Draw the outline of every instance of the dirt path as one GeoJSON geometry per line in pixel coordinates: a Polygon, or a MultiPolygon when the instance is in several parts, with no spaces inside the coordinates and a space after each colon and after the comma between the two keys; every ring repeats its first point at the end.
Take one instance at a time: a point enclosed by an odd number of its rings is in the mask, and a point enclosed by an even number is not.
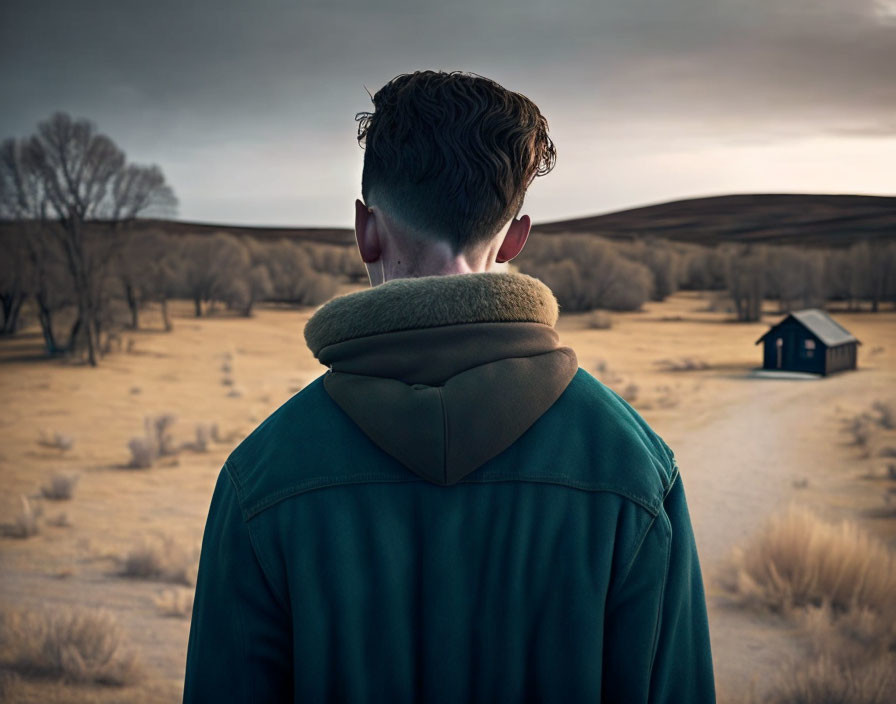
{"type": "MultiPolygon", "coordinates": [[[[697,415],[683,415],[661,433],[676,453],[684,480],[707,592],[716,677],[721,703],[755,686],[759,694],[782,662],[800,652],[800,637],[794,628],[773,617],[753,614],[726,605],[722,592],[715,584],[715,576],[732,546],[750,537],[768,517],[782,510],[792,499],[800,502],[822,490],[840,472],[847,450],[837,436],[836,401],[847,388],[854,395],[857,382],[873,393],[873,380],[860,372],[821,380],[774,380],[743,377],[734,384],[745,387],[732,389],[729,379],[723,401],[706,405],[697,415]],[[794,482],[809,480],[811,490],[795,488],[794,482]]],[[[704,398],[711,398],[713,382],[708,379],[704,398]]]]}

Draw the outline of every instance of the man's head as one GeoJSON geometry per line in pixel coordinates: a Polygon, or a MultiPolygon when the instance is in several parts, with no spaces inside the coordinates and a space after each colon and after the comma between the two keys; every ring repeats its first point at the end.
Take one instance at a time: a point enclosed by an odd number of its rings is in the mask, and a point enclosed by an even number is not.
{"type": "Polygon", "coordinates": [[[518,255],[525,243],[531,223],[528,216],[519,217],[526,191],[536,176],[544,175],[554,167],[557,153],[547,132],[549,124],[531,100],[475,73],[419,71],[397,76],[373,96],[374,112],[357,113],[359,144],[365,147],[361,200],[356,201],[356,239],[374,285],[393,278],[485,271],[518,255]]]}

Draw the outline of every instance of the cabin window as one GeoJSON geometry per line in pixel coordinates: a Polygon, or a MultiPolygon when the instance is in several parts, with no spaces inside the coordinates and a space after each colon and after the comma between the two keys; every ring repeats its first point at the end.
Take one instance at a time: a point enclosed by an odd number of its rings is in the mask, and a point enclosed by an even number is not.
{"type": "Polygon", "coordinates": [[[814,357],[815,347],[815,341],[811,339],[804,339],[804,355],[806,358],[810,358],[814,357]]]}

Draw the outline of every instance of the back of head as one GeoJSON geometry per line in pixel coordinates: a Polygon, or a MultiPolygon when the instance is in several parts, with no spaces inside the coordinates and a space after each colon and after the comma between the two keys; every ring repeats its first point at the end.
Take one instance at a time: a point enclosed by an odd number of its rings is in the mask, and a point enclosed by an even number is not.
{"type": "Polygon", "coordinates": [[[548,123],[534,103],[523,95],[509,91],[488,78],[458,71],[438,72],[427,70],[397,76],[373,95],[374,112],[358,112],[358,141],[365,149],[361,195],[368,206],[376,205],[413,235],[424,238],[436,238],[449,244],[454,254],[476,251],[494,238],[506,222],[520,214],[526,191],[536,176],[547,174],[554,166],[557,154],[548,133],[548,123]]]}

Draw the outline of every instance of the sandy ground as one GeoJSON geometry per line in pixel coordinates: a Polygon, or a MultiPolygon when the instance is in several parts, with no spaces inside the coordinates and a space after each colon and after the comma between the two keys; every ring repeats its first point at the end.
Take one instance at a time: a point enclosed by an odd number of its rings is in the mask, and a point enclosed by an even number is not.
{"type": "MultiPolygon", "coordinates": [[[[44,526],[40,534],[24,540],[0,540],[0,601],[5,605],[29,605],[49,608],[65,604],[102,606],[114,612],[147,668],[147,679],[124,692],[77,687],[54,699],[47,684],[22,682],[21,698],[28,701],[180,701],[189,620],[162,616],[152,599],[172,585],[119,577],[120,558],[145,535],[166,534],[197,554],[214,481],[227,454],[240,439],[307,382],[324,372],[304,344],[302,329],[313,310],[260,309],[251,320],[228,316],[192,319],[188,302],[175,304],[175,331],[164,335],[152,310],[144,317],[147,330],[128,334],[133,349],[108,356],[98,369],[37,359],[41,342],[36,330],[0,342],[0,520],[8,521],[18,508],[20,493],[33,496],[52,473],[73,471],[81,474],[73,501],[53,502],[37,499],[48,517],[66,513],[70,527],[44,526]],[[192,441],[196,422],[215,422],[230,439],[202,453],[186,449],[166,463],[147,470],[127,469],[129,439],[142,433],[144,415],[168,412],[178,415],[173,431],[179,443],[192,441]],[[39,445],[40,429],[73,435],[75,447],[65,452],[39,445]],[[228,352],[232,357],[234,386],[224,385],[221,365],[228,352]]],[[[628,389],[635,406],[677,453],[682,470],[707,590],[720,701],[753,685],[760,689],[783,659],[799,652],[798,634],[778,620],[730,608],[715,583],[715,575],[733,544],[747,537],[791,499],[811,505],[828,518],[854,518],[895,544],[894,520],[875,519],[867,512],[884,504],[882,484],[860,478],[874,461],[859,458],[840,431],[841,419],[860,412],[896,389],[896,313],[834,315],[863,342],[859,355],[860,371],[820,380],[759,379],[749,376],[762,356],[755,342],[777,315],[755,324],[725,323],[726,314],[708,311],[706,298],[686,292],[636,313],[614,315],[611,330],[589,330],[586,315],[562,315],[558,327],[562,341],[577,350],[580,365],[618,390],[628,389]],[[660,362],[686,357],[704,362],[709,368],[668,372],[660,362]]]]}

